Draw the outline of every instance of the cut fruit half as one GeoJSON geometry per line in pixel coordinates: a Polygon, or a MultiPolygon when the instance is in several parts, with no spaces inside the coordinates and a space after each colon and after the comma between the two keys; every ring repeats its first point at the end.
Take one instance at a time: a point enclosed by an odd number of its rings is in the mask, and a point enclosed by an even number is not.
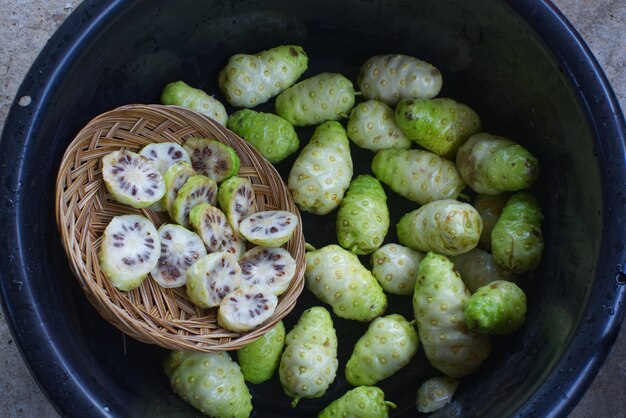
{"type": "Polygon", "coordinates": [[[151,271],[151,275],[158,284],[165,288],[173,288],[183,286],[186,282],[186,270],[199,259],[207,254],[204,244],[199,236],[195,233],[179,225],[171,224],[164,224],[159,228],[158,232],[161,244],[161,252],[156,266],[151,271]]]}
{"type": "Polygon", "coordinates": [[[188,138],[183,146],[190,156],[192,165],[195,171],[212,179],[218,183],[238,173],[240,166],[240,160],[234,148],[215,139],[197,138],[188,138]]]}
{"type": "Polygon", "coordinates": [[[218,307],[225,296],[231,292],[239,288],[241,283],[241,270],[235,255],[228,253],[220,252],[222,253],[212,253],[202,257],[190,267],[188,268],[186,273],[187,293],[191,301],[198,306],[205,308],[218,307]]]}
{"type": "Polygon", "coordinates": [[[191,162],[190,156],[182,146],[173,142],[164,142],[160,143],[154,143],[144,146],[139,153],[140,154],[156,164],[163,176],[170,166],[179,161],[191,162]]]}
{"type": "Polygon", "coordinates": [[[230,226],[224,213],[218,208],[207,203],[201,203],[193,208],[190,212],[189,217],[191,225],[201,238],[207,248],[208,252],[225,252],[232,253],[238,258],[242,255],[245,250],[245,243],[240,239],[236,235],[230,226]]]}
{"type": "Polygon", "coordinates": [[[267,247],[257,246],[245,252],[239,262],[242,270],[243,283],[246,285],[260,285],[264,286],[272,293],[277,296],[285,292],[294,276],[297,264],[295,260],[288,251],[280,247],[269,248],[267,247]]]}
{"type": "Polygon", "coordinates": [[[115,287],[122,291],[128,291],[138,287],[143,281],[147,275],[157,264],[161,250],[159,235],[153,223],[148,219],[139,215],[122,215],[113,218],[107,226],[103,234],[99,255],[100,267],[115,287]]]}
{"type": "Polygon", "coordinates": [[[168,168],[164,175],[164,180],[166,188],[166,192],[161,201],[164,208],[171,214],[173,203],[177,196],[179,191],[190,177],[195,176],[196,173],[189,162],[179,161],[168,168]]]}
{"type": "Polygon", "coordinates": [[[192,208],[202,203],[208,203],[212,205],[216,203],[217,193],[217,183],[208,177],[201,175],[197,175],[188,178],[188,179],[178,192],[176,198],[172,204],[172,209],[170,215],[175,222],[189,228],[189,213],[192,208]]]}
{"type": "Polygon", "coordinates": [[[240,234],[248,241],[260,246],[269,247],[278,247],[286,243],[292,236],[295,229],[298,224],[298,219],[296,215],[288,211],[276,210],[269,210],[255,213],[244,218],[240,224],[239,229],[240,234]]]}
{"type": "Polygon", "coordinates": [[[237,332],[245,332],[253,329],[257,327],[272,316],[278,304],[278,298],[265,287],[258,285],[244,286],[226,295],[221,302],[218,312],[218,325],[226,329],[237,332]]]}
{"type": "Polygon", "coordinates": [[[239,234],[239,224],[245,217],[256,212],[257,208],[255,193],[251,181],[244,177],[233,176],[220,184],[218,190],[218,203],[221,209],[225,214],[229,223],[236,234],[239,234]]]}
{"type": "Polygon", "coordinates": [[[165,184],[162,176],[157,166],[145,157],[130,151],[122,149],[105,155],[102,159],[102,175],[106,187],[116,201],[137,208],[145,208],[159,201],[165,193],[165,184]]]}

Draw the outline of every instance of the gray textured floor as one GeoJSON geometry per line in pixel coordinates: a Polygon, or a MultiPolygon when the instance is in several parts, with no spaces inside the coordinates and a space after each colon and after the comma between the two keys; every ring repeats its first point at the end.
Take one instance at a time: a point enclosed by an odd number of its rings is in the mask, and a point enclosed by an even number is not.
{"type": "MultiPolygon", "coordinates": [[[[0,127],[4,124],[5,118],[19,84],[37,54],[51,34],[80,1],[40,0],[0,0],[0,95],[0,127]]],[[[555,4],[559,7],[583,36],[605,70],[624,109],[626,105],[626,38],[624,34],[626,27],[626,0],[554,0],[555,4]]],[[[34,382],[20,356],[5,322],[4,315],[0,313],[0,417],[28,417],[51,418],[59,416],[34,382]]],[[[600,373],[583,399],[571,415],[576,418],[607,417],[626,417],[626,331],[623,331],[600,373]]]]}

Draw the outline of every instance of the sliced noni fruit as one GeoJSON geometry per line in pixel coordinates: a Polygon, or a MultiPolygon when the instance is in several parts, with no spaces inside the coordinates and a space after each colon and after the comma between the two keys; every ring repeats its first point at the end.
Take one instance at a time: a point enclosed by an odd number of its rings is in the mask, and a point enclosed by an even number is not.
{"type": "Polygon", "coordinates": [[[278,298],[265,287],[258,285],[244,286],[226,295],[221,302],[218,312],[218,325],[226,329],[237,332],[242,332],[249,331],[257,327],[272,316],[278,304],[278,298]]]}
{"type": "Polygon", "coordinates": [[[242,270],[243,283],[250,285],[262,285],[266,287],[274,294],[278,296],[286,291],[294,276],[297,264],[295,260],[288,251],[280,247],[269,248],[267,247],[257,246],[244,253],[239,262],[242,270]]]}
{"type": "Polygon", "coordinates": [[[296,215],[290,212],[281,210],[270,210],[255,213],[244,218],[240,224],[239,231],[248,241],[257,245],[268,247],[278,247],[288,242],[291,238],[298,223],[298,219],[296,215]]]}
{"type": "Polygon", "coordinates": [[[202,257],[187,269],[186,273],[187,289],[187,294],[192,302],[200,307],[207,308],[215,307],[219,306],[225,296],[229,293],[239,288],[241,283],[241,271],[236,256],[231,253],[219,252],[221,253],[212,253],[202,257]]]}
{"type": "Polygon", "coordinates": [[[234,254],[238,259],[245,249],[245,243],[240,239],[236,235],[230,226],[223,212],[216,207],[206,203],[201,203],[192,209],[189,216],[191,225],[200,236],[204,242],[209,252],[226,252],[234,254]]]}
{"type": "Polygon", "coordinates": [[[215,139],[199,138],[190,138],[185,141],[183,147],[190,155],[192,166],[196,172],[210,178],[218,183],[238,173],[240,166],[240,160],[234,148],[215,139]]]}
{"type": "Polygon", "coordinates": [[[176,198],[172,204],[170,215],[175,222],[186,227],[189,227],[189,212],[197,205],[203,203],[216,204],[217,192],[218,187],[216,182],[206,176],[200,175],[189,177],[184,185],[179,190],[176,198]]]}

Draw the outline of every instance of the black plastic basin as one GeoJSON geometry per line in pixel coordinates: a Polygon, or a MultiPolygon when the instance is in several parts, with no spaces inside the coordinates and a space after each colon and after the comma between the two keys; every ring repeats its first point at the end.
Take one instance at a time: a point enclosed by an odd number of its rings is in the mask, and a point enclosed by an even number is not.
{"type": "MultiPolygon", "coordinates": [[[[87,0],[77,8],[52,38],[28,74],[16,97],[31,96],[29,106],[13,105],[2,138],[0,201],[0,267],[2,296],[6,317],[27,364],[58,410],[67,417],[188,417],[200,415],[172,393],[162,370],[163,349],[131,340],[103,320],[88,302],[68,266],[54,219],[54,182],[64,150],[77,132],[94,116],[125,103],[157,103],[162,86],[178,78],[217,94],[217,75],[229,56],[241,52],[253,53],[283,43],[301,44],[310,56],[310,67],[305,76],[337,70],[355,81],[360,64],[374,54],[405,53],[430,61],[442,71],[445,85],[441,94],[469,104],[480,114],[486,131],[516,138],[540,158],[543,173],[535,189],[545,213],[546,248],[542,264],[528,279],[529,310],[526,325],[511,337],[495,339],[495,351],[479,372],[464,379],[453,401],[438,416],[489,417],[526,416],[565,416],[575,405],[596,374],[615,339],[623,317],[626,224],[621,218],[626,209],[625,120],[599,66],[577,34],[550,2],[537,0],[481,1],[398,0],[224,1],[177,0],[115,1],[87,0]]],[[[342,343],[338,378],[322,399],[302,401],[293,411],[277,380],[252,387],[256,417],[311,416],[347,389],[342,370],[352,345],[366,325],[335,319],[342,343]]],[[[420,352],[405,370],[381,383],[388,399],[398,404],[393,416],[415,416],[414,397],[420,381],[435,374],[420,352]]],[[[334,218],[304,216],[306,240],[317,246],[334,239],[334,218]]],[[[304,307],[317,302],[306,290],[294,313],[286,319],[288,329],[304,307]]],[[[367,172],[370,154],[354,149],[357,172],[367,172]]],[[[390,310],[410,314],[406,298],[390,298],[390,310]]],[[[391,212],[396,215],[415,207],[396,198],[391,212]]],[[[278,167],[285,176],[290,166],[288,161],[278,167]]],[[[312,130],[300,130],[303,144],[312,130]]]]}

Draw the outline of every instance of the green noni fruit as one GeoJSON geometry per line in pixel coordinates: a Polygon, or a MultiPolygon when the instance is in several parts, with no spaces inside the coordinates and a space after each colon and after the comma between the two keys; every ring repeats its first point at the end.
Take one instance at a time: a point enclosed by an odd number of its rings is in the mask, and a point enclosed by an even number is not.
{"type": "Polygon", "coordinates": [[[232,114],[227,123],[228,128],[251,144],[270,162],[274,164],[281,161],[290,155],[296,152],[299,147],[299,140],[294,128],[291,124],[284,119],[276,115],[269,113],[258,112],[248,109],[242,109],[232,114]]]}
{"type": "Polygon", "coordinates": [[[346,365],[345,372],[347,382],[354,386],[373,385],[390,376],[408,364],[419,348],[419,340],[415,328],[402,316],[398,314],[392,314],[387,316],[377,318],[371,322],[365,334],[358,340],[346,365]]]}
{"type": "Polygon", "coordinates": [[[381,246],[388,231],[390,221],[388,208],[386,202],[387,198],[383,188],[379,181],[370,175],[360,175],[352,181],[341,203],[337,214],[336,225],[337,238],[340,245],[356,254],[369,254],[381,246]]]}
{"type": "Polygon", "coordinates": [[[388,149],[378,151],[372,161],[371,168],[377,179],[405,198],[422,205],[435,200],[450,199],[456,199],[465,186],[453,162],[428,151],[413,149],[409,150],[399,149],[388,149]]]}
{"type": "Polygon", "coordinates": [[[501,215],[493,229],[491,235],[492,253],[497,263],[516,273],[528,272],[536,268],[541,260],[544,245],[541,227],[543,215],[535,197],[528,192],[517,192],[509,199],[504,208],[501,215]]]}
{"type": "Polygon", "coordinates": [[[347,391],[344,395],[329,404],[318,414],[317,418],[335,418],[340,417],[363,418],[389,418],[389,408],[396,408],[396,405],[384,399],[384,393],[380,388],[373,386],[360,386],[347,391]]]}
{"type": "Polygon", "coordinates": [[[306,260],[305,279],[307,288],[322,301],[330,305],[336,315],[342,318],[367,322],[384,313],[387,306],[387,299],[381,287],[370,271],[363,266],[357,256],[337,245],[331,244],[317,250],[308,251],[305,256],[306,260]]]}
{"type": "Polygon", "coordinates": [[[505,280],[515,282],[519,280],[518,276],[495,262],[492,254],[478,248],[475,248],[466,253],[449,257],[454,264],[467,288],[473,293],[477,291],[477,289],[494,281],[501,280],[505,280]]]}
{"type": "Polygon", "coordinates": [[[510,139],[486,133],[478,133],[470,137],[458,150],[456,157],[456,162],[459,172],[465,183],[478,193],[496,195],[506,191],[517,191],[531,187],[539,175],[539,164],[537,159],[526,149],[510,139]]]}
{"type": "Polygon", "coordinates": [[[208,353],[173,351],[167,357],[164,363],[165,374],[169,377],[172,390],[185,401],[204,414],[213,417],[248,418],[252,411],[251,396],[239,366],[230,356],[227,352],[218,352],[208,353]]]}
{"type": "Polygon", "coordinates": [[[355,94],[352,82],[341,74],[335,73],[321,73],[297,83],[284,91],[275,100],[275,110],[277,114],[285,119],[295,126],[307,126],[316,125],[330,120],[335,121],[347,117],[355,102],[355,94]]]}
{"type": "Polygon", "coordinates": [[[450,402],[459,384],[458,380],[445,377],[433,377],[423,382],[419,387],[416,398],[416,406],[419,412],[426,413],[431,413],[437,411],[450,402]]]}
{"type": "Polygon", "coordinates": [[[372,56],[361,68],[358,80],[358,86],[365,99],[376,99],[386,103],[391,106],[397,105],[400,100],[406,98],[433,98],[438,94],[442,86],[442,77],[440,71],[431,64],[410,56],[398,54],[372,56]]]}
{"type": "Polygon", "coordinates": [[[400,243],[418,251],[424,252],[433,251],[440,254],[449,255],[457,255],[467,252],[476,247],[482,230],[482,221],[478,213],[471,205],[453,200],[448,199],[434,201],[426,204],[415,210],[404,215],[397,224],[397,232],[400,243]]]}
{"type": "Polygon", "coordinates": [[[292,404],[294,408],[301,398],[317,398],[323,396],[326,391],[335,378],[338,366],[337,353],[337,336],[329,312],[323,307],[315,306],[304,311],[295,326],[286,336],[286,346],[281,358],[279,368],[279,379],[285,393],[293,399],[292,404]]]}
{"type": "Polygon", "coordinates": [[[427,150],[444,157],[453,158],[459,147],[472,135],[480,131],[481,125],[479,116],[468,106],[448,98],[437,98],[435,99],[404,99],[397,105],[395,113],[397,123],[403,131],[405,135],[427,150]]]}
{"type": "Polygon", "coordinates": [[[237,350],[237,360],[246,381],[255,384],[263,383],[271,378],[278,368],[285,343],[285,326],[281,320],[274,327],[265,333],[258,339],[248,344],[237,350]]]}
{"type": "Polygon", "coordinates": [[[218,84],[227,101],[233,106],[251,108],[266,102],[296,82],[308,67],[308,57],[302,47],[294,45],[281,45],[258,53],[254,55],[238,54],[232,56],[223,70],[219,73],[218,84]]]}
{"type": "Polygon", "coordinates": [[[353,164],[350,152],[349,142],[344,128],[339,122],[329,121],[318,126],[309,142],[302,150],[293,165],[288,177],[288,188],[292,193],[294,201],[301,210],[320,215],[325,215],[338,207],[350,183],[353,173],[353,164]]]}
{"type": "Polygon", "coordinates": [[[470,294],[452,263],[445,256],[429,252],[420,264],[413,299],[413,308],[419,332],[419,337],[424,349],[425,354],[431,365],[439,370],[449,377],[458,378],[475,372],[490,353],[491,345],[489,337],[469,330],[465,322],[464,310],[470,294]]]}
{"type": "Polygon", "coordinates": [[[195,111],[215,120],[222,125],[226,125],[228,117],[227,113],[223,104],[216,99],[200,89],[192,87],[182,81],[177,81],[169,83],[165,86],[161,94],[161,103],[165,105],[173,105],[185,107],[195,111]]]}
{"type": "Polygon", "coordinates": [[[406,137],[395,121],[395,116],[394,111],[391,107],[384,103],[376,100],[371,100],[357,104],[352,110],[347,126],[347,131],[349,139],[359,147],[375,151],[382,149],[407,149],[411,147],[412,141],[406,137]]]}
{"type": "Polygon", "coordinates": [[[424,258],[425,254],[399,244],[391,243],[382,246],[371,255],[370,260],[372,273],[379,283],[385,292],[400,295],[412,295],[414,290],[417,273],[420,261],[424,258]]]}
{"type": "Polygon", "coordinates": [[[480,288],[469,298],[464,311],[466,323],[470,329],[482,333],[494,335],[503,335],[513,333],[523,325],[527,308],[527,301],[525,293],[516,284],[503,280],[497,280],[480,288]]]}

